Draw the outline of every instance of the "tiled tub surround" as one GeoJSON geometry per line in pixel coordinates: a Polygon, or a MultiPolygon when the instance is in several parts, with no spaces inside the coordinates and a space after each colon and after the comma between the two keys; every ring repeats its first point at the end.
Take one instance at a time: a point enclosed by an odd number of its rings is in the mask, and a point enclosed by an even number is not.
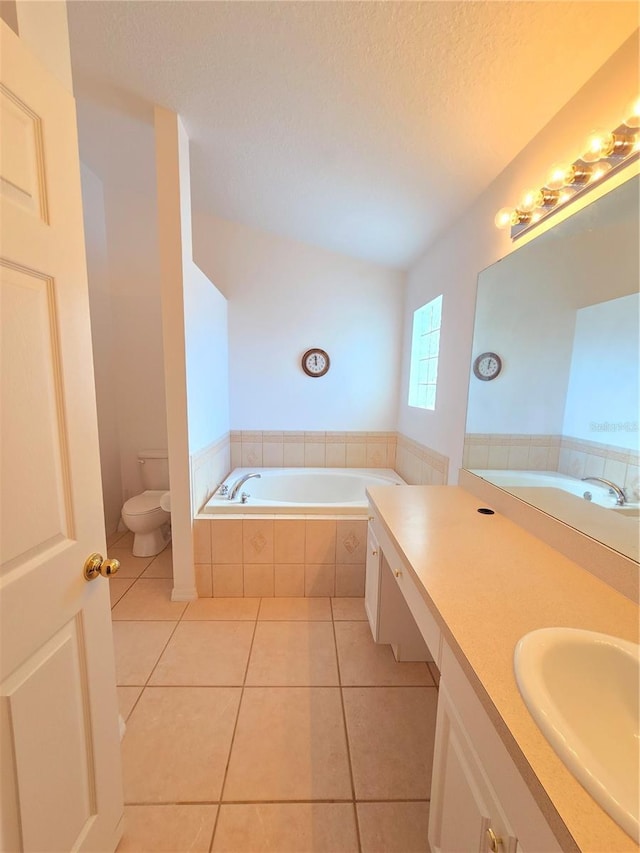
{"type": "Polygon", "coordinates": [[[640,501],[640,459],[638,453],[617,447],[566,437],[562,437],[557,471],[578,478],[589,476],[602,477],[624,487],[630,501],[640,501]]]}
{"type": "Polygon", "coordinates": [[[320,431],[308,432],[286,431],[231,431],[231,467],[306,467],[395,468],[396,432],[328,432],[320,431]]]}
{"type": "Polygon", "coordinates": [[[484,469],[542,470],[553,471],[558,470],[561,436],[557,435],[491,434],[466,434],[463,455],[463,467],[471,469],[479,468],[484,469]]]}
{"type": "MultiPolygon", "coordinates": [[[[199,597],[363,595],[366,542],[366,519],[324,518],[285,519],[274,516],[264,519],[194,519],[194,545],[196,584],[199,597]],[[316,545],[324,536],[324,547],[316,545]]],[[[233,431],[191,458],[194,507],[201,508],[234,467],[286,467],[387,468],[395,470],[409,485],[440,485],[447,482],[449,459],[396,432],[351,432],[233,431]]]]}
{"type": "Polygon", "coordinates": [[[462,467],[467,469],[522,470],[555,471],[577,478],[589,476],[604,477],[624,487],[630,500],[635,501],[640,500],[640,461],[637,453],[605,444],[556,435],[466,434],[462,467]]]}
{"type": "Polygon", "coordinates": [[[271,517],[220,519],[196,519],[194,523],[194,547],[198,596],[203,597],[270,597],[363,596],[364,588],[367,531],[367,518],[305,517],[293,518],[271,517]]]}
{"type": "Polygon", "coordinates": [[[190,457],[191,471],[192,505],[195,511],[202,506],[214,492],[219,483],[223,481],[230,469],[230,438],[228,432],[218,440],[209,445],[190,457]]]}
{"type": "Polygon", "coordinates": [[[401,434],[397,434],[396,457],[395,471],[410,485],[447,485],[448,479],[449,459],[433,450],[408,438],[401,434]]]}
{"type": "Polygon", "coordinates": [[[448,458],[396,432],[358,432],[232,431],[230,435],[231,467],[287,467],[392,468],[409,484],[430,484],[439,485],[447,482],[448,472],[448,458]]]}

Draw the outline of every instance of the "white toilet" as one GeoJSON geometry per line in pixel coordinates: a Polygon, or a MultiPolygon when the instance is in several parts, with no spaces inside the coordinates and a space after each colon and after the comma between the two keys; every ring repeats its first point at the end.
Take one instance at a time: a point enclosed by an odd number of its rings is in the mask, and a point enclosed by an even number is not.
{"type": "MultiPolygon", "coordinates": [[[[135,534],[132,551],[135,556],[153,556],[161,552],[171,540],[170,513],[161,507],[161,499],[168,493],[169,485],[168,459],[166,450],[149,450],[138,453],[144,491],[126,501],[122,509],[122,518],[127,528],[135,534]]],[[[162,502],[166,505],[166,500],[162,502]]]]}

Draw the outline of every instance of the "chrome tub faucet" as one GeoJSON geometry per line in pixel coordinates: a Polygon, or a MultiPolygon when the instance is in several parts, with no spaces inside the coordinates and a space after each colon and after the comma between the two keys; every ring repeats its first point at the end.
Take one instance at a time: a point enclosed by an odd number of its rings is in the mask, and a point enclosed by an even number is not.
{"type": "Polygon", "coordinates": [[[243,476],[236,481],[231,489],[228,496],[228,500],[234,500],[238,492],[244,483],[248,480],[252,478],[261,478],[261,473],[248,473],[243,476]]]}

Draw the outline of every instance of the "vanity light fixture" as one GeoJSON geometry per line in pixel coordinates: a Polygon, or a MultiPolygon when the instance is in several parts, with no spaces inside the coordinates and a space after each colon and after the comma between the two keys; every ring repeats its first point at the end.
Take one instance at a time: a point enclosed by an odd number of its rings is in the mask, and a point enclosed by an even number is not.
{"type": "Polygon", "coordinates": [[[571,164],[557,164],[552,166],[544,187],[527,190],[516,207],[504,207],[496,214],[495,223],[499,229],[510,229],[511,238],[515,239],[543,219],[583,193],[607,176],[614,173],[637,157],[640,152],[640,100],[639,96],[626,109],[627,116],[621,125],[611,131],[595,130],[588,136],[584,153],[571,164]]]}

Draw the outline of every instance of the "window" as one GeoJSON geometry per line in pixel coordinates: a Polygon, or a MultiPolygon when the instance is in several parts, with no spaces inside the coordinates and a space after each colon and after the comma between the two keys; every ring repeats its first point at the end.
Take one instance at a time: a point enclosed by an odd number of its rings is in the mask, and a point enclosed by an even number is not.
{"type": "Polygon", "coordinates": [[[408,406],[435,410],[440,335],[442,306],[442,294],[414,312],[410,367],[409,392],[408,406]]]}

